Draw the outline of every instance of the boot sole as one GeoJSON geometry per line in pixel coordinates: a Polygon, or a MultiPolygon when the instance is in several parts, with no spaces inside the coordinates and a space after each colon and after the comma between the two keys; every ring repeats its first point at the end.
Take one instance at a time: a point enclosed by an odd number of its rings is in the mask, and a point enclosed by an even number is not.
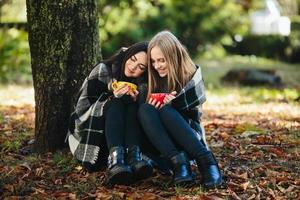
{"type": "Polygon", "coordinates": [[[209,189],[213,189],[218,188],[223,185],[224,185],[225,181],[224,183],[224,180],[220,179],[222,180],[218,180],[216,183],[212,184],[204,184],[206,183],[203,184],[204,188],[209,189]]]}
{"type": "Polygon", "coordinates": [[[153,168],[149,165],[143,165],[139,167],[137,171],[134,172],[135,180],[139,180],[148,178],[152,176],[153,172],[153,168]]]}
{"type": "Polygon", "coordinates": [[[108,178],[108,183],[112,185],[117,184],[124,185],[128,185],[132,183],[133,181],[133,177],[132,172],[128,171],[121,171],[112,175],[108,178]]]}
{"type": "Polygon", "coordinates": [[[189,184],[192,183],[193,179],[192,177],[187,177],[174,181],[174,185],[184,186],[189,184]]]}

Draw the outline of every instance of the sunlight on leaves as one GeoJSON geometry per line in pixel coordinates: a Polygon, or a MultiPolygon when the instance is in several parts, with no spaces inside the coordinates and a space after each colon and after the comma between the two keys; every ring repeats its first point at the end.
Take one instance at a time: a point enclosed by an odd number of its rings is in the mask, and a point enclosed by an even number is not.
{"type": "Polygon", "coordinates": [[[9,85],[7,86],[0,86],[0,105],[6,106],[10,105],[17,106],[21,106],[25,104],[33,106],[35,105],[34,100],[34,91],[32,86],[21,86],[13,85],[9,85]]]}

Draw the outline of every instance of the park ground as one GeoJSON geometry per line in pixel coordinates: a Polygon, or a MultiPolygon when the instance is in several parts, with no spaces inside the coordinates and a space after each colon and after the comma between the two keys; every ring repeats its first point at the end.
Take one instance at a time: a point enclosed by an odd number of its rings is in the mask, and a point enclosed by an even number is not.
{"type": "Polygon", "coordinates": [[[225,185],[218,189],[206,190],[200,186],[200,179],[199,175],[195,184],[185,187],[172,186],[171,177],[155,172],[153,177],[129,186],[117,186],[110,188],[104,186],[105,172],[88,173],[74,160],[68,149],[52,153],[23,155],[20,150],[29,143],[34,136],[34,109],[33,88],[29,86],[12,85],[0,86],[0,199],[158,199],[203,199],[207,200],[234,199],[300,199],[300,104],[299,100],[300,82],[300,65],[293,65],[252,57],[231,57],[221,61],[198,61],[202,65],[207,89],[207,101],[204,105],[204,114],[202,120],[206,130],[207,140],[218,160],[226,181],[225,185]],[[243,87],[224,85],[217,80],[229,69],[234,67],[250,67],[275,69],[286,84],[284,89],[274,89],[263,87],[243,87]]]}

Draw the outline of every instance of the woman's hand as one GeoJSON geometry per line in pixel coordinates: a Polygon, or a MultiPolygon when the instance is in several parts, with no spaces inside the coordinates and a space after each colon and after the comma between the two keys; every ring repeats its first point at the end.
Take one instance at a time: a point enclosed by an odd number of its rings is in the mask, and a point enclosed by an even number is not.
{"type": "Polygon", "coordinates": [[[177,93],[178,92],[174,91],[169,94],[167,94],[164,98],[164,102],[163,104],[158,101],[155,99],[150,98],[148,102],[148,103],[152,105],[157,109],[159,109],[165,105],[171,102],[175,97],[175,96],[177,93]]]}
{"type": "Polygon", "coordinates": [[[128,93],[133,99],[133,101],[136,101],[137,99],[137,97],[139,93],[137,90],[133,90],[133,92],[131,89],[128,93]]]}
{"type": "Polygon", "coordinates": [[[119,88],[113,91],[113,93],[116,98],[120,98],[124,95],[129,92],[130,87],[126,85],[124,85],[119,88]]]}
{"type": "Polygon", "coordinates": [[[157,109],[160,109],[162,106],[162,104],[158,101],[156,99],[150,98],[148,102],[149,104],[153,106],[157,109]]]}
{"type": "Polygon", "coordinates": [[[171,102],[175,97],[177,93],[176,91],[172,91],[171,93],[165,96],[164,100],[164,104],[162,105],[165,105],[171,102]]]}

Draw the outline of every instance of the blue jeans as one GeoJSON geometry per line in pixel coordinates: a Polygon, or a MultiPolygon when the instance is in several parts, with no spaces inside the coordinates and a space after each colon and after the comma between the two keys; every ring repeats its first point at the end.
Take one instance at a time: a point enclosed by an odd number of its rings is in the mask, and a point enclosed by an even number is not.
{"type": "Polygon", "coordinates": [[[181,151],[184,151],[193,159],[206,154],[210,152],[202,140],[199,138],[198,133],[191,128],[187,121],[177,110],[172,107],[168,105],[164,106],[159,110],[149,104],[145,103],[140,106],[138,113],[138,116],[144,131],[152,143],[165,157],[170,158],[177,154],[181,151]]]}

